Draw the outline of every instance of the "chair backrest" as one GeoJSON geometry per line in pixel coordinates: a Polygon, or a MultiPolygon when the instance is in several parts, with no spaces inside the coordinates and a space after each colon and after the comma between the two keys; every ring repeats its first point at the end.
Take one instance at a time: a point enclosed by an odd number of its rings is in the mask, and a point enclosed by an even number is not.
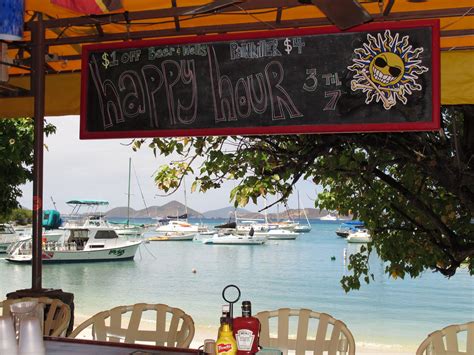
{"type": "Polygon", "coordinates": [[[46,336],[50,336],[54,337],[65,336],[71,317],[70,307],[60,300],[46,297],[33,298],[27,297],[28,298],[8,299],[0,303],[0,307],[2,310],[2,315],[7,315],[11,314],[10,307],[11,304],[21,302],[35,300],[44,305],[44,313],[43,334],[46,336]]]}
{"type": "Polygon", "coordinates": [[[164,304],[151,304],[139,303],[134,305],[120,306],[116,307],[110,310],[100,312],[85,321],[72,331],[69,337],[74,338],[78,337],[82,332],[91,328],[93,339],[103,341],[134,343],[150,343],[158,346],[162,346],[188,348],[194,336],[195,329],[193,319],[179,308],[174,308],[164,304]],[[154,317],[141,318],[144,312],[154,317]]]}
{"type": "Polygon", "coordinates": [[[267,348],[276,348],[282,351],[284,355],[288,354],[289,349],[297,355],[304,355],[306,351],[311,352],[315,355],[355,354],[355,342],[352,334],[343,322],[334,318],[328,314],[315,312],[308,309],[295,309],[283,308],[275,311],[265,311],[257,313],[256,316],[260,321],[261,325],[260,340],[260,346],[267,348]]]}
{"type": "Polygon", "coordinates": [[[442,329],[429,334],[427,338],[421,343],[415,355],[470,355],[474,354],[474,321],[466,323],[450,325],[442,329]],[[459,335],[463,332],[462,336],[459,335]]]}

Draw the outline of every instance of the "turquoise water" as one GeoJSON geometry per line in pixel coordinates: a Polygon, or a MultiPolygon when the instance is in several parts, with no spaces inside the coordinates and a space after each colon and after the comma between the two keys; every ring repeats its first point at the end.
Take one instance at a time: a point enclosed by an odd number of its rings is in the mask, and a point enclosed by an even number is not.
{"type": "MultiPolygon", "coordinates": [[[[76,314],[88,315],[119,305],[141,302],[154,303],[164,303],[181,308],[193,317],[197,325],[217,326],[222,303],[221,291],[228,284],[237,284],[242,292],[242,299],[251,300],[254,312],[285,307],[303,307],[330,314],[344,321],[353,333],[357,343],[374,344],[381,347],[397,347],[414,350],[429,333],[450,324],[474,320],[474,283],[466,270],[459,270],[454,278],[448,279],[436,273],[427,272],[418,279],[393,280],[384,275],[382,262],[374,257],[371,263],[371,271],[375,276],[375,281],[359,290],[346,294],[340,286],[340,279],[347,271],[343,258],[345,247],[348,254],[356,250],[357,245],[349,244],[335,234],[338,222],[312,222],[312,232],[302,235],[295,241],[270,241],[265,246],[218,246],[206,245],[196,242],[152,242],[142,246],[133,261],[84,264],[43,265],[43,287],[58,288],[75,293],[76,314]]],[[[31,266],[15,265],[0,260],[0,294],[31,286],[31,266]]]]}

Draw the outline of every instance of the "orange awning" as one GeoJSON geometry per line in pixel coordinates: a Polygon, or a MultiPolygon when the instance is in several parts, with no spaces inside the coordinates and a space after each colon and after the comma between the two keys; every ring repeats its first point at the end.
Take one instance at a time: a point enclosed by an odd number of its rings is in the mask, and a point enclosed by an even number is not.
{"type": "MultiPolygon", "coordinates": [[[[265,30],[279,28],[314,27],[330,24],[327,18],[315,6],[302,4],[295,0],[247,0],[221,8],[213,12],[191,16],[187,12],[212,1],[179,0],[173,1],[123,0],[123,9],[103,15],[87,16],[54,4],[48,0],[25,0],[25,21],[30,21],[36,12],[43,13],[47,25],[46,42],[48,47],[46,89],[46,115],[59,115],[78,114],[80,102],[80,55],[84,44],[133,39],[204,35],[214,33],[265,30]]],[[[439,19],[441,30],[441,104],[474,104],[474,12],[472,0],[441,0],[419,1],[399,0],[365,1],[360,2],[376,21],[398,21],[422,19],[439,19]]],[[[0,117],[33,116],[33,99],[29,97],[11,97],[17,88],[29,89],[30,84],[28,67],[31,63],[28,50],[23,50],[29,43],[32,34],[27,30],[24,35],[24,42],[9,44],[8,57],[18,65],[9,69],[9,80],[6,84],[0,82],[0,117]]]]}

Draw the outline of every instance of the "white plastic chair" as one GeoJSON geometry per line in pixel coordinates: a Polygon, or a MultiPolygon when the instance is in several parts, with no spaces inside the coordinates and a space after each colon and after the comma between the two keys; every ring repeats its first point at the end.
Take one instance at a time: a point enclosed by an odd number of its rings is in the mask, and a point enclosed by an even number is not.
{"type": "Polygon", "coordinates": [[[174,308],[164,304],[151,304],[139,303],[133,305],[119,306],[112,309],[100,312],[85,321],[75,328],[69,337],[74,338],[79,337],[81,333],[91,331],[93,340],[116,342],[133,343],[151,343],[157,346],[163,346],[184,348],[188,348],[194,336],[195,331],[194,322],[191,317],[179,308],[174,308]],[[154,326],[144,327],[142,323],[142,316],[145,312],[153,314],[154,326]]]}
{"type": "Polygon", "coordinates": [[[315,312],[308,309],[295,309],[283,308],[275,311],[265,311],[257,313],[256,316],[260,321],[261,325],[260,340],[260,346],[267,348],[275,348],[281,350],[284,355],[288,355],[288,351],[297,355],[303,355],[307,352],[313,352],[314,355],[355,355],[355,342],[352,334],[343,322],[334,318],[328,314],[315,312]],[[290,330],[290,325],[296,324],[296,333],[290,330]],[[273,328],[271,319],[276,317],[277,321],[273,328]],[[308,331],[314,328],[314,332],[308,331]]]}
{"type": "Polygon", "coordinates": [[[10,315],[10,305],[14,303],[36,300],[39,303],[45,306],[43,329],[44,336],[49,336],[56,337],[65,336],[70,322],[71,314],[70,307],[58,299],[53,299],[46,297],[32,298],[26,297],[28,298],[8,299],[0,303],[0,315],[10,315]]]}
{"type": "Polygon", "coordinates": [[[474,355],[474,321],[466,323],[450,325],[440,330],[435,331],[428,335],[428,336],[420,345],[415,355],[474,355]],[[465,339],[465,345],[463,339],[465,339]]]}

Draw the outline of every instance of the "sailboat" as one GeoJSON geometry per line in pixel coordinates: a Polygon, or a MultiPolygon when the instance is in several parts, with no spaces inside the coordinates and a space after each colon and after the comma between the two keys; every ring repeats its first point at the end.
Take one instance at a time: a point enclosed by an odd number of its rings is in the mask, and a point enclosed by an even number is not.
{"type": "MultiPolygon", "coordinates": [[[[298,224],[294,229],[295,232],[302,233],[306,233],[310,232],[312,228],[306,213],[305,208],[303,208],[303,212],[307,223],[306,225],[302,225],[298,223],[298,224]]],[[[300,207],[299,190],[297,194],[298,198],[298,217],[300,217],[300,207]]]]}
{"type": "MultiPolygon", "coordinates": [[[[150,241],[192,241],[197,234],[203,232],[208,232],[208,227],[198,224],[192,224],[188,222],[188,217],[187,200],[185,180],[183,180],[184,194],[185,208],[185,212],[183,215],[179,215],[178,210],[175,219],[168,220],[168,223],[162,225],[158,225],[155,230],[158,234],[147,239],[150,241]]],[[[172,216],[168,216],[168,218],[173,218],[172,216]]]]}
{"type": "Polygon", "coordinates": [[[131,188],[130,184],[131,180],[131,158],[129,158],[128,171],[128,188],[127,197],[128,195],[127,204],[127,219],[125,224],[121,223],[117,224],[113,223],[110,223],[119,237],[134,238],[141,237],[145,229],[141,226],[135,225],[130,225],[130,204],[131,188]]]}
{"type": "Polygon", "coordinates": [[[279,222],[276,224],[271,225],[268,221],[266,206],[266,198],[265,200],[265,222],[268,229],[267,231],[261,233],[257,232],[254,234],[259,235],[259,234],[266,235],[269,240],[295,240],[300,234],[294,229],[299,225],[291,221],[283,222],[279,222]]]}

